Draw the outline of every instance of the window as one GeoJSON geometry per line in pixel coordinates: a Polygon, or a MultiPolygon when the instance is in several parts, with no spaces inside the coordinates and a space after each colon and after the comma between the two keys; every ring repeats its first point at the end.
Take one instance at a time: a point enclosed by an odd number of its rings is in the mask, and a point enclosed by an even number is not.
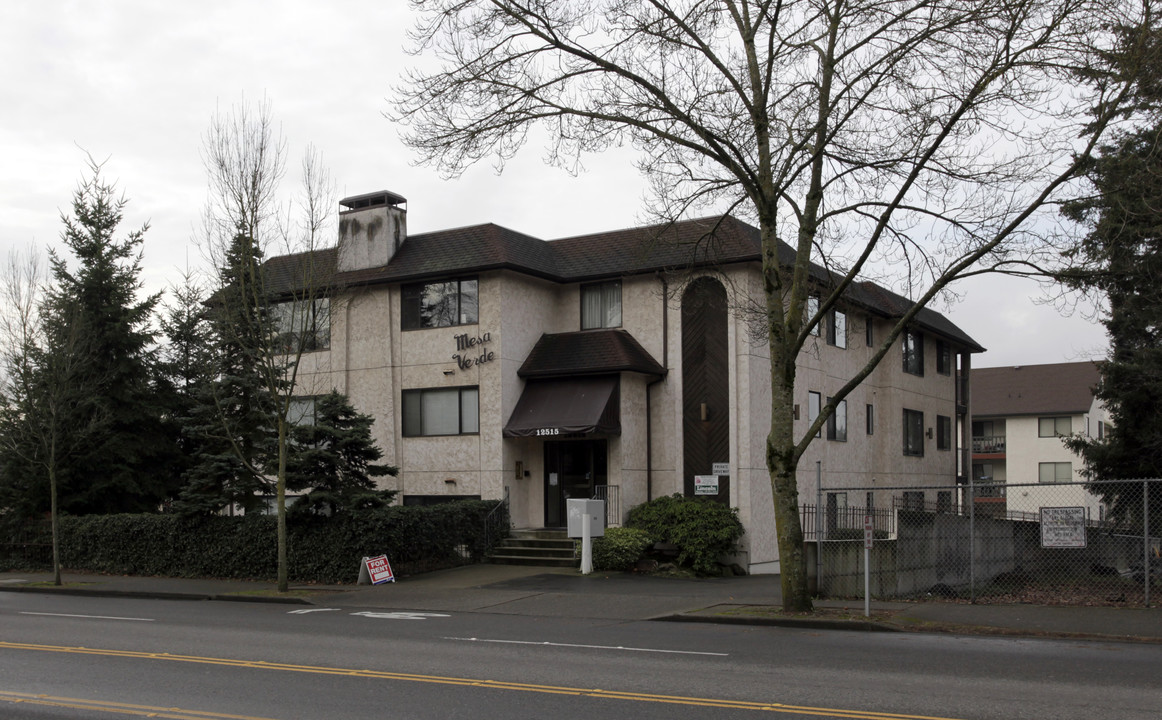
{"type": "Polygon", "coordinates": [[[952,424],[951,417],[947,416],[937,415],[937,450],[950,450],[952,446],[952,424]]]}
{"type": "MultiPolygon", "coordinates": [[[[845,442],[847,439],[847,417],[846,400],[839,400],[834,411],[829,417],[827,423],[827,439],[832,440],[841,441],[845,442]]],[[[828,398],[828,402],[832,402],[834,398],[828,398]]]]}
{"type": "Polygon", "coordinates": [[[1072,481],[1072,462],[1048,462],[1046,463],[1039,463],[1039,482],[1047,484],[1060,483],[1067,483],[1072,481]]]}
{"type": "Polygon", "coordinates": [[[315,424],[316,409],[316,398],[312,397],[293,397],[290,401],[287,412],[287,424],[293,427],[302,426],[311,426],[315,424]]]}
{"type": "Polygon", "coordinates": [[[478,281],[474,277],[454,280],[414,284],[402,286],[401,329],[408,330],[445,327],[478,323],[478,281]]]}
{"type": "Polygon", "coordinates": [[[1097,431],[1098,435],[1097,436],[1099,440],[1104,439],[1105,433],[1105,423],[1100,420],[1097,424],[1097,431]]]}
{"type": "Polygon", "coordinates": [[[938,374],[947,375],[951,375],[951,353],[949,345],[942,340],[936,340],[936,369],[938,374]]]}
{"type": "Polygon", "coordinates": [[[925,495],[924,491],[903,491],[903,509],[907,510],[920,511],[924,510],[925,500],[925,495]]]}
{"type": "Polygon", "coordinates": [[[479,393],[476,387],[403,390],[403,433],[404,437],[474,434],[479,432],[479,393]]]}
{"type": "MultiPolygon", "coordinates": [[[[808,416],[808,422],[813,423],[819,416],[821,409],[821,395],[819,392],[809,391],[808,416]]],[[[818,432],[816,436],[817,437],[821,436],[818,432]]]]}
{"type": "Polygon", "coordinates": [[[872,317],[868,316],[866,320],[865,329],[865,342],[867,347],[872,347],[874,344],[874,325],[872,317]]]}
{"type": "Polygon", "coordinates": [[[923,433],[923,412],[905,409],[903,413],[903,454],[911,456],[924,456],[923,433]]]}
{"type": "Polygon", "coordinates": [[[903,333],[902,339],[903,357],[903,370],[907,373],[919,376],[924,376],[924,354],[923,335],[917,331],[908,330],[903,333]]]}
{"type": "Polygon", "coordinates": [[[1072,434],[1071,417],[1065,416],[1063,417],[1041,417],[1038,422],[1039,430],[1039,437],[1057,437],[1072,434]]]}
{"type": "Polygon", "coordinates": [[[952,512],[952,491],[948,490],[937,491],[937,501],[936,512],[941,513],[948,514],[952,512]]]}
{"type": "MultiPolygon", "coordinates": [[[[820,301],[818,297],[814,296],[809,296],[807,299],[807,316],[805,320],[810,323],[818,312],[820,301]]],[[[819,335],[819,325],[817,324],[811,328],[810,334],[817,336],[819,335]]]]}
{"type": "Polygon", "coordinates": [[[847,348],[847,342],[846,315],[841,311],[833,310],[828,313],[827,334],[827,342],[831,345],[841,348],[847,348]]]}
{"type": "Polygon", "coordinates": [[[613,328],[620,327],[622,322],[622,305],[621,284],[620,280],[581,286],[581,329],[613,328]]]}
{"type": "Polygon", "coordinates": [[[866,404],[866,435],[874,435],[874,406],[871,404],[866,404]]]}
{"type": "Polygon", "coordinates": [[[279,347],[286,353],[310,352],[328,349],[330,345],[330,318],[329,299],[322,298],[311,301],[300,301],[277,303],[270,308],[279,347]]]}

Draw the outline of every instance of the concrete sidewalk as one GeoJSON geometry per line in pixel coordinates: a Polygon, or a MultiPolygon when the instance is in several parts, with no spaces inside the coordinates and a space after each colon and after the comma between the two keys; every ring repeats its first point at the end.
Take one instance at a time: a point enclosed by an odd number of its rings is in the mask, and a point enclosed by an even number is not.
{"type": "Polygon", "coordinates": [[[819,612],[803,618],[779,614],[779,576],[767,575],[732,578],[690,579],[615,573],[579,574],[578,570],[482,564],[402,578],[398,582],[375,586],[330,586],[293,584],[288,594],[280,595],[272,582],[146,577],[64,573],[62,587],[51,586],[51,573],[0,572],[0,591],[73,594],[96,596],[293,603],[344,608],[493,613],[533,616],[598,618],[612,620],[667,620],[863,630],[914,631],[1012,635],[1034,637],[1071,637],[1162,642],[1162,609],[968,604],[943,601],[921,602],[872,602],[873,621],[864,620],[862,600],[816,602],[819,612]]]}

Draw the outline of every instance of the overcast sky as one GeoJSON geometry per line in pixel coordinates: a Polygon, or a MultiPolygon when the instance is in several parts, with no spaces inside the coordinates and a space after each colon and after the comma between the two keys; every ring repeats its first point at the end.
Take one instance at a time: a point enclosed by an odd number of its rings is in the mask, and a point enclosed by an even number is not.
{"type": "MultiPolygon", "coordinates": [[[[627,151],[587,158],[586,171],[576,178],[541,163],[539,148],[531,146],[499,176],[485,164],[454,180],[444,180],[432,169],[414,167],[391,122],[384,118],[391,89],[412,59],[402,52],[412,17],[403,0],[384,2],[230,2],[168,3],[121,0],[24,2],[5,0],[0,13],[0,250],[57,244],[61,210],[67,209],[89,154],[105,163],[105,172],[130,199],[123,230],[150,223],[144,246],[145,282],[154,291],[176,282],[182,268],[203,263],[192,237],[207,196],[199,146],[212,114],[243,101],[269,100],[289,147],[292,162],[286,185],[294,185],[293,168],[308,142],[316,145],[341,197],[387,189],[407,197],[410,233],[490,222],[545,239],[633,226],[643,217],[644,186],[627,151]]],[[[974,358],[974,367],[1065,362],[1102,356],[1106,346],[1103,328],[1075,313],[1070,318],[1039,302],[1043,292],[1032,282],[993,278],[959,285],[960,303],[937,307],[989,351],[974,358]]]]}

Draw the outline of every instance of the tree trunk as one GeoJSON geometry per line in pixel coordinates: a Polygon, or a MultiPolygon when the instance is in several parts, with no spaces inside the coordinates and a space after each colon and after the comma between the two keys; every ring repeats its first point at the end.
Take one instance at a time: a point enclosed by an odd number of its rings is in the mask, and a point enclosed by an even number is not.
{"type": "Polygon", "coordinates": [[[772,389],[771,430],[767,439],[767,462],[772,488],[780,566],[782,602],[785,610],[799,612],[811,611],[813,607],[808,587],[804,540],[799,511],[793,420],[794,361],[777,354],[772,342],[771,355],[771,385],[772,389]]]}

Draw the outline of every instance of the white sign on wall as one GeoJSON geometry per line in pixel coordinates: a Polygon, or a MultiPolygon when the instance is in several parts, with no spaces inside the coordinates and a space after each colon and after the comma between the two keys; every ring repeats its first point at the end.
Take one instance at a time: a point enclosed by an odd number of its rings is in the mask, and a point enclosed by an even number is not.
{"type": "Polygon", "coordinates": [[[719,475],[705,475],[703,476],[695,476],[695,495],[713,495],[715,496],[719,494],[719,475]]]}
{"type": "Polygon", "coordinates": [[[1085,507],[1040,507],[1041,544],[1043,548],[1085,548],[1087,544],[1085,522],[1085,507]]]}
{"type": "Polygon", "coordinates": [[[729,463],[713,463],[711,473],[717,476],[730,476],[730,467],[729,463]]]}

